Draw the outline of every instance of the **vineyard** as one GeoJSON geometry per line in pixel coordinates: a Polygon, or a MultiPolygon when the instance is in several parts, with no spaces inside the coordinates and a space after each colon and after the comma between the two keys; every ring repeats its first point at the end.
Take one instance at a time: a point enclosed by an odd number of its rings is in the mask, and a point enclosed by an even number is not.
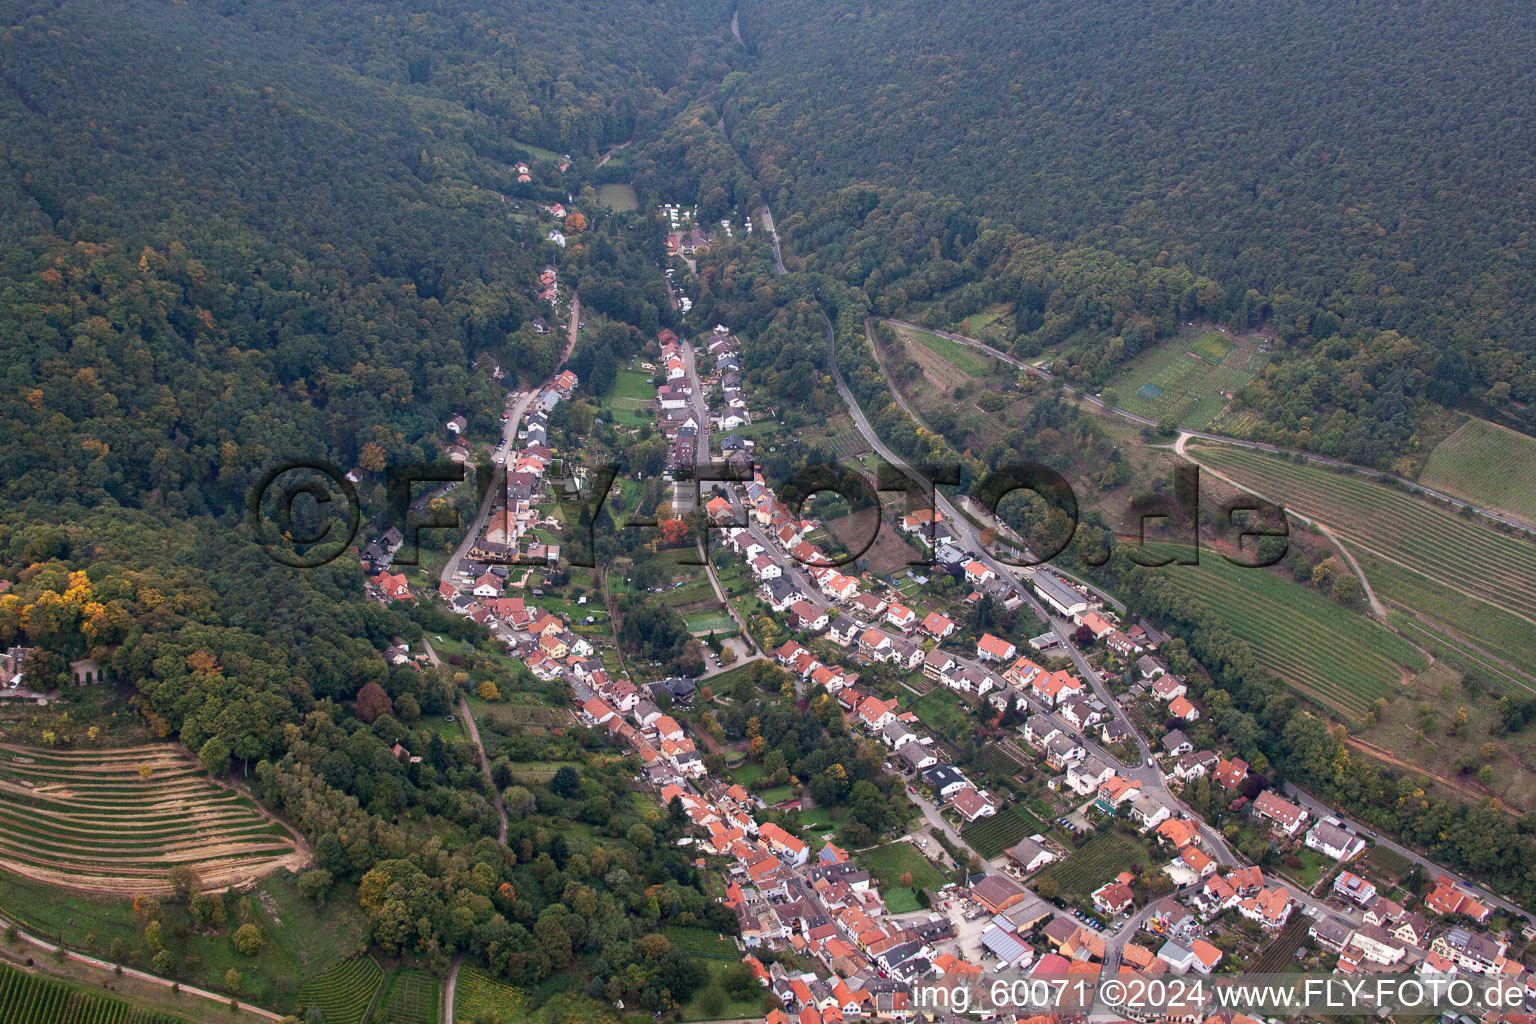
{"type": "Polygon", "coordinates": [[[181,864],[195,869],[208,888],[244,883],[283,867],[298,868],[307,860],[283,826],[266,819],[246,797],[210,782],[197,762],[176,746],[160,745],[104,751],[56,751],[0,745],[0,859],[10,871],[41,881],[91,891],[125,894],[163,894],[170,891],[165,878],[170,867],[181,864]]]}
{"type": "Polygon", "coordinates": [[[394,980],[389,993],[386,1009],[386,1024],[435,1024],[438,1019],[438,981],[431,973],[420,970],[401,970],[394,980]]]}
{"type": "Polygon", "coordinates": [[[1481,506],[1495,508],[1536,524],[1536,439],[1474,417],[1440,443],[1431,453],[1419,480],[1425,485],[1468,499],[1481,506]]]}
{"type": "Polygon", "coordinates": [[[964,830],[961,837],[978,855],[989,860],[995,857],[1027,836],[1038,834],[1044,830],[1042,824],[1020,805],[1014,805],[982,820],[964,830]]]}
{"type": "Polygon", "coordinates": [[[1476,519],[1466,518],[1432,502],[1366,479],[1230,446],[1206,444],[1190,450],[1195,458],[1246,486],[1273,497],[1282,496],[1286,506],[1331,528],[1362,562],[1367,577],[1381,599],[1401,605],[1441,623],[1464,638],[1473,637],[1489,653],[1517,667],[1528,660],[1528,639],[1536,620],[1536,542],[1503,534],[1476,519]]]}
{"type": "Polygon", "coordinates": [[[499,982],[476,970],[466,967],[461,970],[456,983],[453,1013],[454,1021],[475,1021],[490,1013],[502,1022],[515,1022],[523,1020],[527,1005],[526,995],[522,990],[499,982]]]}
{"type": "Polygon", "coordinates": [[[338,962],[305,983],[299,991],[298,1001],[302,1008],[314,1007],[322,1011],[325,1024],[361,1024],[367,1017],[383,979],[383,971],[371,956],[361,956],[338,962]]]}
{"type": "Polygon", "coordinates": [[[1264,570],[1236,567],[1214,552],[1202,552],[1199,566],[1171,565],[1158,570],[1169,585],[1202,601],[1206,608],[1251,648],[1258,663],[1297,690],[1345,713],[1362,716],[1376,698],[1394,696],[1411,674],[1427,667],[1423,655],[1410,643],[1363,615],[1345,610],[1321,593],[1264,570]]]}
{"type": "Polygon", "coordinates": [[[739,960],[741,955],[734,942],[706,929],[669,925],[664,928],[664,934],[673,948],[694,957],[733,960],[739,960]]]}
{"type": "Polygon", "coordinates": [[[175,1024],[171,1017],[132,1007],[114,999],[80,991],[61,983],[0,965],[0,1020],[7,1024],[175,1024]]]}
{"type": "Polygon", "coordinates": [[[1051,877],[1058,885],[1063,896],[1082,896],[1113,880],[1119,872],[1145,869],[1149,863],[1148,851],[1143,844],[1123,834],[1111,831],[1097,837],[1059,863],[1049,866],[1037,877],[1037,881],[1051,877]]]}

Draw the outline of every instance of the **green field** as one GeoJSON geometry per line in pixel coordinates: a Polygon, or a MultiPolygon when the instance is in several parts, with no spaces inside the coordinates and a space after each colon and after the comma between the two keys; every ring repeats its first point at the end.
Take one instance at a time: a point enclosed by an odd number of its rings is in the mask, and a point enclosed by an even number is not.
{"type": "Polygon", "coordinates": [[[454,1021],[474,1021],[484,1014],[495,1014],[502,1024],[516,1024],[525,1017],[527,1006],[526,994],[520,989],[501,983],[475,969],[465,967],[460,970],[455,986],[453,1016],[454,1021]]]}
{"type": "Polygon", "coordinates": [[[982,819],[962,832],[962,838],[979,856],[989,860],[997,856],[1027,836],[1038,834],[1047,830],[1023,805],[1015,804],[990,817],[982,819]]]}
{"type": "Polygon", "coordinates": [[[436,1024],[441,1019],[439,1015],[439,988],[437,978],[428,971],[403,969],[395,976],[388,995],[385,1009],[387,1024],[436,1024]]]}
{"type": "Polygon", "coordinates": [[[516,140],[512,140],[514,146],[528,153],[531,160],[546,160],[558,163],[564,160],[563,156],[551,150],[529,143],[516,140]]]}
{"type": "Polygon", "coordinates": [[[1116,831],[1110,831],[1092,840],[1064,860],[1049,866],[1037,876],[1037,880],[1049,877],[1055,880],[1060,887],[1063,896],[1080,896],[1088,894],[1113,879],[1118,873],[1138,867],[1144,870],[1150,863],[1148,851],[1143,843],[1116,831]]]}
{"type": "Polygon", "coordinates": [[[173,1024],[175,1018],[130,1006],[111,998],[79,990],[63,983],[0,965],[0,1022],[7,1024],[173,1024]]]}
{"type": "Polygon", "coordinates": [[[1190,347],[1191,351],[1210,362],[1219,364],[1229,355],[1235,346],[1235,342],[1227,336],[1215,331],[1209,331],[1202,334],[1190,347]]]}
{"type": "Polygon", "coordinates": [[[1420,483],[1536,524],[1536,439],[1474,417],[1440,443],[1431,453],[1420,478],[1420,483]]]}
{"type": "Polygon", "coordinates": [[[669,925],[663,929],[663,933],[674,948],[694,957],[735,961],[740,959],[741,955],[733,941],[707,929],[669,925]]]}
{"type": "Polygon", "coordinates": [[[1216,553],[1205,551],[1198,566],[1170,565],[1158,570],[1172,586],[1200,600],[1209,611],[1252,647],[1256,660],[1295,689],[1346,713],[1362,716],[1377,697],[1392,697],[1408,677],[1428,666],[1427,660],[1413,645],[1361,613],[1347,610],[1321,593],[1266,570],[1234,566],[1216,553]]]}
{"type": "Polygon", "coordinates": [[[912,875],[911,886],[932,890],[942,887],[947,880],[941,871],[936,867],[910,842],[893,842],[856,855],[856,860],[869,871],[882,892],[890,889],[902,887],[902,876],[908,873],[912,875]]]}
{"type": "Polygon", "coordinates": [[[939,735],[951,735],[965,723],[965,714],[957,705],[957,700],[952,691],[940,686],[912,704],[911,709],[925,725],[939,735]]]}
{"type": "Polygon", "coordinates": [[[635,189],[629,184],[611,183],[597,186],[598,201],[607,206],[617,213],[632,212],[638,208],[638,199],[635,189]]]}
{"type": "Polygon", "coordinates": [[[688,614],[683,616],[685,624],[690,632],[697,633],[707,633],[712,631],[721,636],[734,634],[737,630],[734,619],[729,615],[723,612],[698,612],[688,614]]]}
{"type": "Polygon", "coordinates": [[[1216,444],[1192,447],[1192,454],[1201,462],[1266,495],[1283,498],[1287,506],[1328,526],[1354,552],[1378,596],[1441,624],[1503,661],[1523,668],[1529,663],[1531,629],[1536,626],[1536,542],[1503,534],[1482,521],[1458,515],[1443,506],[1359,476],[1345,474],[1244,449],[1216,444]]]}
{"type": "Polygon", "coordinates": [[[656,401],[656,387],[650,376],[639,370],[625,368],[618,371],[612,388],[601,402],[610,411],[616,424],[623,426],[632,426],[642,423],[653,423],[656,415],[650,406],[656,401]]]}
{"type": "Polygon", "coordinates": [[[943,337],[930,331],[906,327],[895,328],[899,335],[917,343],[951,364],[968,376],[975,378],[990,376],[994,372],[995,358],[975,348],[943,337]]]}
{"type": "Polygon", "coordinates": [[[1183,426],[1198,430],[1210,426],[1224,410],[1229,400],[1220,393],[1236,394],[1263,370],[1269,355],[1257,351],[1263,340],[1255,337],[1234,339],[1215,332],[1208,332],[1192,342],[1186,338],[1172,339],[1136,357],[1110,384],[1119,392],[1119,406],[1132,413],[1159,421],[1170,419],[1183,426]]]}
{"type": "MultiPolygon", "coordinates": [[[[678,1019],[683,1022],[727,1020],[761,1020],[765,1009],[763,996],[755,994],[753,998],[745,1001],[734,1000],[725,992],[722,982],[722,975],[733,968],[732,962],[715,959],[703,961],[710,975],[710,981],[695,993],[692,999],[682,1007],[678,1019]]],[[[649,1021],[651,1017],[645,1016],[640,1021],[649,1021]]]]}
{"type": "Polygon", "coordinates": [[[340,961],[304,983],[299,991],[298,1000],[301,1007],[317,1007],[323,1012],[325,1024],[364,1024],[383,980],[383,971],[373,958],[367,955],[340,961]]]}

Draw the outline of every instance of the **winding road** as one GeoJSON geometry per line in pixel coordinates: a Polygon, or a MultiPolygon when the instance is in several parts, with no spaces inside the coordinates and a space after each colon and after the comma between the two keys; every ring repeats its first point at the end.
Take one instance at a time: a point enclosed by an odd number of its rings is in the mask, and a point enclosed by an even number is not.
{"type": "MultiPolygon", "coordinates": [[[[1457,509],[1467,509],[1490,520],[1536,536],[1536,527],[1500,512],[1479,506],[1441,491],[1384,471],[1304,451],[1207,432],[1180,428],[1179,433],[1181,442],[1193,438],[1236,446],[1287,457],[1299,457],[1313,463],[1348,470],[1367,476],[1390,481],[1423,495],[1448,504],[1457,509]]],[[[1058,381],[1066,392],[1078,395],[1089,403],[1143,426],[1157,428],[1157,422],[1119,407],[1109,406],[1098,396],[1066,383],[1050,372],[1005,353],[981,341],[952,332],[930,328],[895,318],[885,318],[885,322],[934,334],[947,340],[979,350],[1046,380],[1058,381]]]]}

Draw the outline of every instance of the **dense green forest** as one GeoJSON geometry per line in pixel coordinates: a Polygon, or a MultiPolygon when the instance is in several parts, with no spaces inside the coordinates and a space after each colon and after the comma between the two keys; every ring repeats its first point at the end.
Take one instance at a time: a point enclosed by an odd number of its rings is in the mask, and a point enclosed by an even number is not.
{"type": "Polygon", "coordinates": [[[1528,277],[1519,268],[1530,256],[1531,185],[1525,155],[1536,145],[1527,111],[1536,86],[1524,57],[1536,43],[1536,19],[1529,5],[1512,2],[1475,5],[1419,0],[1384,9],[1361,1],[1278,7],[1234,2],[1070,3],[963,0],[940,7],[910,2],[827,5],[791,1],[744,5],[740,22],[755,63],[723,108],[733,137],[771,194],[803,207],[854,179],[956,196],[970,216],[1005,221],[1040,239],[1099,247],[1140,262],[1186,265],[1240,291],[1251,288],[1273,300],[1278,321],[1325,338],[1309,321],[1325,308],[1351,328],[1390,328],[1460,350],[1484,385],[1505,381],[1521,402],[1536,396],[1528,277]]]}

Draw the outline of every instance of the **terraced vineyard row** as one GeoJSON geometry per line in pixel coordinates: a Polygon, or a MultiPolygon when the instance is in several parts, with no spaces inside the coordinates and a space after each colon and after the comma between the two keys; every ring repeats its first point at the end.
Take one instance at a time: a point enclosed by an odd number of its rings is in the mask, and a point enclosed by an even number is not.
{"type": "Polygon", "coordinates": [[[1282,496],[1288,507],[1325,523],[1353,546],[1465,596],[1506,607],[1536,621],[1536,543],[1512,537],[1384,485],[1244,449],[1222,445],[1192,446],[1191,455],[1243,484],[1267,494],[1282,496]]]}
{"type": "Polygon", "coordinates": [[[209,781],[199,765],[177,746],[159,745],[108,751],[53,751],[0,744],[0,863],[16,873],[50,883],[95,891],[139,894],[168,892],[167,870],[180,863],[194,868],[208,886],[239,884],[283,866],[297,867],[303,859],[287,830],[263,816],[246,797],[209,781]]]}
{"type": "Polygon", "coordinates": [[[1349,714],[1362,715],[1376,698],[1393,694],[1407,676],[1428,666],[1425,657],[1410,643],[1362,615],[1346,611],[1321,594],[1264,571],[1233,566],[1216,554],[1204,553],[1199,566],[1170,566],[1162,571],[1171,585],[1196,597],[1236,635],[1248,643],[1260,664],[1297,690],[1349,714]]]}
{"type": "Polygon", "coordinates": [[[315,1007],[321,1011],[326,1024],[361,1024],[367,1017],[383,980],[383,971],[373,957],[364,955],[338,962],[305,983],[299,993],[299,1004],[304,1008],[315,1007]]]}
{"type": "Polygon", "coordinates": [[[170,1017],[133,1007],[113,999],[77,990],[59,982],[0,965],[0,1020],[8,1024],[175,1024],[170,1017]]]}

